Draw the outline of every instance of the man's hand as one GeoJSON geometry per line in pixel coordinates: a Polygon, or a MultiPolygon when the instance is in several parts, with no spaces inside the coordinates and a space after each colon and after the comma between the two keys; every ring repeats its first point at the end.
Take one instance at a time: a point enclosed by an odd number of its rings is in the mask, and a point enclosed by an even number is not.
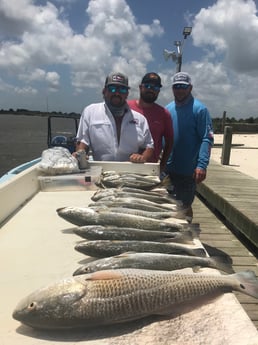
{"type": "Polygon", "coordinates": [[[194,178],[196,183],[198,184],[205,180],[206,176],[206,170],[198,168],[196,168],[194,173],[193,178],[194,178]]]}
{"type": "Polygon", "coordinates": [[[146,161],[146,160],[142,154],[139,154],[135,153],[130,156],[130,161],[134,163],[145,163],[146,161]]]}

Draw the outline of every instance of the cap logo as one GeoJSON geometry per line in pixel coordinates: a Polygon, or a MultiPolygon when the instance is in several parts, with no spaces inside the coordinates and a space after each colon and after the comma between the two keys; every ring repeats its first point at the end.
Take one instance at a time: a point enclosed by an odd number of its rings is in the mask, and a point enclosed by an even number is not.
{"type": "Polygon", "coordinates": [[[190,76],[186,73],[182,72],[180,72],[176,74],[172,77],[172,82],[173,86],[175,84],[186,84],[190,85],[191,84],[191,80],[190,76]]]}
{"type": "Polygon", "coordinates": [[[112,77],[112,81],[115,82],[124,82],[124,77],[119,75],[113,75],[112,77]]]}
{"type": "Polygon", "coordinates": [[[154,74],[149,74],[149,78],[152,79],[158,79],[158,76],[154,74]]]}
{"type": "Polygon", "coordinates": [[[180,75],[175,77],[175,81],[187,81],[188,78],[187,77],[183,75],[180,75]]]}

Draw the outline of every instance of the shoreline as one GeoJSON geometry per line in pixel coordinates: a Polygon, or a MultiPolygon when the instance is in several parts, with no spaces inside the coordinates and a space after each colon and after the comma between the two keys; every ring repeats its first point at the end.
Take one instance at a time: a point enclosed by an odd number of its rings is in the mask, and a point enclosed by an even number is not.
{"type": "MultiPolygon", "coordinates": [[[[229,165],[225,165],[223,166],[235,169],[243,173],[256,179],[258,179],[258,134],[234,134],[233,132],[232,139],[232,148],[231,146],[229,165]]],[[[211,149],[211,160],[221,164],[221,160],[223,139],[223,134],[214,134],[214,143],[222,146],[216,146],[211,149]]],[[[209,166],[206,172],[208,173],[209,166]]]]}

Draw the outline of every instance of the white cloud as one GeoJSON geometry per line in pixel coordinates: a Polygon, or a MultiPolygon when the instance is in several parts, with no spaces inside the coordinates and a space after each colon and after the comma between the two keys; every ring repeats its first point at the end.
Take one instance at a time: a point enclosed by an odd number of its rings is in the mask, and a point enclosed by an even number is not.
{"type": "Polygon", "coordinates": [[[19,79],[23,80],[27,82],[36,81],[40,81],[45,80],[46,76],[46,72],[43,69],[37,68],[30,72],[28,70],[25,74],[21,74],[19,75],[19,79]]]}
{"type": "Polygon", "coordinates": [[[28,94],[29,95],[33,95],[34,93],[34,95],[38,93],[37,89],[33,88],[30,86],[26,87],[16,87],[14,88],[14,92],[17,94],[24,95],[28,94]]]}
{"type": "Polygon", "coordinates": [[[37,68],[33,70],[26,70],[26,73],[22,74],[19,75],[19,79],[23,81],[28,84],[31,83],[44,83],[47,87],[49,91],[51,91],[55,92],[58,90],[60,82],[60,75],[56,72],[46,72],[45,70],[38,68],[37,68]]]}
{"type": "MultiPolygon", "coordinates": [[[[168,33],[164,31],[162,18],[151,18],[149,23],[141,22],[138,15],[136,18],[125,0],[95,0],[85,1],[84,13],[80,13],[80,29],[73,29],[70,12],[76,2],[81,5],[81,0],[19,0],[19,8],[16,0],[0,0],[0,78],[0,90],[2,100],[15,100],[5,95],[13,93],[22,94],[23,98],[14,97],[17,102],[28,104],[37,104],[36,92],[39,98],[42,93],[55,92],[51,102],[66,111],[66,107],[75,112],[80,95],[80,105],[101,99],[101,92],[106,74],[113,70],[118,70],[127,74],[131,85],[130,98],[138,96],[138,85],[142,76],[150,68],[158,70],[162,78],[163,87],[159,97],[159,103],[166,105],[172,98],[170,85],[171,65],[164,63],[162,53],[159,61],[155,56],[156,52],[154,43],[168,33]]],[[[254,109],[258,109],[258,88],[256,80],[258,75],[258,23],[256,6],[254,0],[214,0],[214,4],[206,8],[202,8],[197,14],[186,12],[184,16],[188,25],[193,26],[191,39],[198,51],[202,52],[202,56],[188,64],[183,61],[183,68],[192,75],[194,83],[194,94],[206,103],[214,116],[221,115],[224,108],[242,115],[254,114],[254,109]]],[[[5,108],[15,107],[13,103],[5,108]]],[[[24,107],[21,103],[16,107],[24,107]]]]}
{"type": "Polygon", "coordinates": [[[258,22],[256,5],[253,1],[233,0],[219,0],[214,5],[206,9],[203,8],[195,18],[194,23],[194,28],[192,34],[195,46],[204,47],[225,56],[225,63],[231,68],[239,72],[248,72],[257,71],[258,67],[258,22]]]}
{"type": "Polygon", "coordinates": [[[217,116],[221,116],[224,110],[228,111],[228,116],[237,118],[253,116],[257,118],[258,101],[257,97],[258,89],[256,80],[258,75],[258,26],[257,9],[254,1],[250,0],[219,0],[209,7],[200,9],[202,10],[194,17],[192,35],[194,45],[202,49],[204,53],[201,61],[192,61],[190,65],[184,66],[189,73],[192,74],[194,83],[194,95],[205,102],[210,110],[213,117],[217,116]]]}
{"type": "Polygon", "coordinates": [[[2,45],[0,53],[0,68],[9,69],[15,73],[19,72],[23,74],[29,67],[34,66],[40,70],[43,65],[53,64],[69,65],[72,71],[72,85],[79,88],[88,87],[95,87],[100,84],[95,82],[112,69],[118,69],[126,73],[143,73],[146,64],[153,59],[149,43],[146,41],[146,37],[161,35],[163,31],[158,20],[154,20],[151,25],[137,25],[134,17],[129,7],[124,0],[104,0],[90,1],[87,10],[89,17],[89,23],[85,29],[84,34],[75,34],[67,21],[60,19],[60,10],[48,1],[46,6],[34,6],[31,0],[23,0],[23,11],[17,11],[17,5],[16,0],[2,0],[1,17],[5,19],[5,27],[8,28],[14,24],[23,23],[19,25],[19,33],[15,39],[5,41],[2,45]]]}
{"type": "Polygon", "coordinates": [[[48,83],[49,89],[52,91],[57,91],[59,87],[60,79],[60,75],[59,77],[58,73],[54,72],[47,72],[46,75],[46,80],[48,83]]]}

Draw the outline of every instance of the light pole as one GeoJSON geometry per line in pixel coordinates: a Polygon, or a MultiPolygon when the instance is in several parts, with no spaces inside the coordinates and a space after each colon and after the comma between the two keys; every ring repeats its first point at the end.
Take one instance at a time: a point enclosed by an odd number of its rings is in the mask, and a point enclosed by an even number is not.
{"type": "Polygon", "coordinates": [[[176,62],[176,72],[180,72],[181,70],[182,63],[183,47],[184,42],[191,33],[192,29],[192,27],[184,27],[183,32],[184,40],[182,41],[174,41],[174,45],[176,46],[177,50],[177,52],[173,51],[169,51],[166,49],[164,49],[163,54],[166,61],[170,58],[172,58],[173,61],[176,62]]]}

